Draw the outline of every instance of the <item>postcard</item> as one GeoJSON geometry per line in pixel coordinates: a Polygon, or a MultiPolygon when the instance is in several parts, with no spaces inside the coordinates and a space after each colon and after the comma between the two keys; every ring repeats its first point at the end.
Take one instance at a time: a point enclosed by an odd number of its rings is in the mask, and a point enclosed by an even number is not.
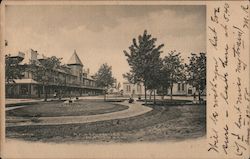
{"type": "Polygon", "coordinates": [[[0,75],[1,131],[0,158],[144,158],[191,158],[215,158],[222,159],[233,158],[246,159],[250,158],[249,149],[250,128],[249,47],[249,1],[62,1],[58,0],[46,1],[5,0],[1,2],[1,68],[0,75]]]}

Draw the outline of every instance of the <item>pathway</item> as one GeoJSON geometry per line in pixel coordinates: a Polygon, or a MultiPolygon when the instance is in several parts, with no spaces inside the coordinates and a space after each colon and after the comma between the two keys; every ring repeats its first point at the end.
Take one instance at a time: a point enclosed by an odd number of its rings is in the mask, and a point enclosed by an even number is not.
{"type": "Polygon", "coordinates": [[[36,125],[54,125],[67,124],[86,123],[101,121],[116,119],[120,119],[132,117],[144,114],[152,110],[152,108],[148,107],[142,105],[142,103],[136,102],[132,104],[130,104],[126,101],[120,104],[126,105],[130,108],[121,111],[103,114],[94,115],[82,116],[73,116],[53,117],[44,117],[36,118],[38,122],[33,122],[29,119],[24,120],[24,118],[17,118],[9,119],[12,121],[6,123],[6,127],[17,126],[36,125]]]}

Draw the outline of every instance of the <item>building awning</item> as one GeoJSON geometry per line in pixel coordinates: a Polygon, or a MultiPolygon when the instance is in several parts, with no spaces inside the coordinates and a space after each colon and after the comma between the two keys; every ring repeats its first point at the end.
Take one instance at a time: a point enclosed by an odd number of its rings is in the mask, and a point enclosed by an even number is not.
{"type": "Polygon", "coordinates": [[[38,82],[32,79],[15,79],[14,82],[9,83],[11,84],[15,83],[18,84],[38,84],[38,82]]]}

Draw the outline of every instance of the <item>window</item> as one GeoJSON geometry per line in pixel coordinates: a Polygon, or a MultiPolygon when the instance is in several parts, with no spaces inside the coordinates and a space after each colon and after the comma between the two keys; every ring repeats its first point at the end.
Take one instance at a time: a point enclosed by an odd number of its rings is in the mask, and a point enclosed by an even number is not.
{"type": "Polygon", "coordinates": [[[182,90],[183,92],[185,88],[185,84],[183,83],[182,83],[182,90]]]}
{"type": "Polygon", "coordinates": [[[181,87],[180,83],[178,83],[178,91],[180,91],[180,87],[181,87]]]}
{"type": "Polygon", "coordinates": [[[137,92],[141,93],[141,85],[137,85],[137,92]]]}
{"type": "Polygon", "coordinates": [[[188,90],[188,94],[192,94],[192,89],[189,88],[188,90]]]}
{"type": "Polygon", "coordinates": [[[127,92],[130,92],[130,88],[131,89],[129,84],[128,86],[127,84],[127,92]]]}
{"type": "Polygon", "coordinates": [[[20,94],[23,95],[28,95],[28,85],[26,84],[21,84],[20,87],[20,94]]]}
{"type": "Polygon", "coordinates": [[[29,78],[29,72],[24,72],[23,75],[24,78],[29,78]]]}

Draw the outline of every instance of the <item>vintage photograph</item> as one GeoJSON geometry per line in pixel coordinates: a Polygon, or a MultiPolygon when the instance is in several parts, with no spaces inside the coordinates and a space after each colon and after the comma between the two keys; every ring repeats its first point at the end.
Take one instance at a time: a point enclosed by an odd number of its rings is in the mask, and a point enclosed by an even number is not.
{"type": "Polygon", "coordinates": [[[182,141],[200,138],[206,138],[206,69],[206,59],[207,55],[206,46],[206,5],[201,5],[10,5],[5,8],[5,53],[5,131],[6,139],[34,142],[53,143],[124,143],[182,141]]]}

